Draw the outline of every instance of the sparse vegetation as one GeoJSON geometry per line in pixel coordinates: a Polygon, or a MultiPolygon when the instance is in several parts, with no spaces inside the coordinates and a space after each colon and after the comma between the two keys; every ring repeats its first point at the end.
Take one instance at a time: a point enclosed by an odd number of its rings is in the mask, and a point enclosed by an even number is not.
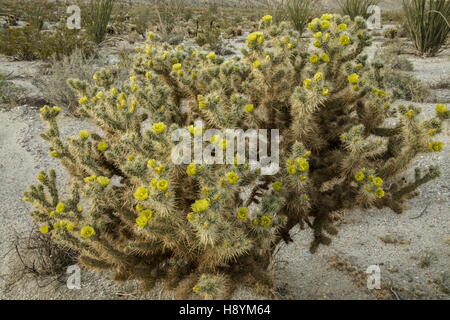
{"type": "Polygon", "coordinates": [[[450,31],[450,1],[444,0],[403,0],[403,6],[406,17],[407,25],[410,35],[416,48],[421,55],[426,56],[435,56],[446,42],[450,31]]]}
{"type": "Polygon", "coordinates": [[[22,28],[10,28],[0,33],[0,53],[9,56],[11,56],[19,60],[34,60],[38,59],[47,60],[54,56],[58,60],[69,55],[76,49],[82,49],[86,54],[93,53],[93,48],[92,43],[85,38],[84,35],[77,30],[70,30],[61,25],[50,33],[45,33],[31,26],[27,26],[22,28]]]}
{"type": "Polygon", "coordinates": [[[293,25],[294,29],[301,33],[305,30],[307,24],[311,19],[313,15],[315,0],[282,0],[280,7],[276,9],[281,12],[282,16],[277,19],[286,19],[293,25]]]}
{"type": "Polygon", "coordinates": [[[115,0],[93,0],[89,2],[87,10],[84,10],[85,14],[85,22],[87,31],[89,35],[94,42],[98,44],[104,40],[107,33],[107,29],[110,19],[115,0]]]}
{"type": "Polygon", "coordinates": [[[350,16],[353,19],[358,16],[362,17],[366,19],[370,16],[370,13],[368,13],[368,8],[373,5],[377,5],[379,1],[377,0],[338,0],[338,3],[340,7],[342,14],[350,16]]]}

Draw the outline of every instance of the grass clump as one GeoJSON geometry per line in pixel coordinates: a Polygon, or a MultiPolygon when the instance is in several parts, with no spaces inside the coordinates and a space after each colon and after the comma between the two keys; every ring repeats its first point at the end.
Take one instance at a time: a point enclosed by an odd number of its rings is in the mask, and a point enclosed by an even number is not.
{"type": "Polygon", "coordinates": [[[90,37],[95,43],[99,44],[104,40],[107,33],[107,29],[111,16],[115,0],[92,0],[85,10],[82,12],[87,12],[85,20],[86,28],[88,33],[90,37]]]}
{"type": "Polygon", "coordinates": [[[406,18],[406,24],[415,47],[422,56],[433,56],[437,54],[445,44],[450,30],[450,1],[444,0],[403,0],[403,6],[406,18]]]}
{"type": "Polygon", "coordinates": [[[8,75],[7,75],[0,73],[0,104],[4,104],[8,105],[18,100],[19,96],[19,94],[21,90],[9,81],[8,82],[9,78],[8,75]]]}
{"type": "Polygon", "coordinates": [[[358,16],[362,17],[366,19],[372,14],[368,13],[368,8],[373,5],[377,5],[379,1],[377,0],[338,0],[338,3],[342,14],[350,16],[351,20],[358,16]]]}
{"type": "Polygon", "coordinates": [[[283,0],[280,5],[277,9],[278,12],[281,11],[281,16],[277,20],[285,19],[289,21],[292,25],[294,29],[301,33],[305,30],[307,24],[311,19],[314,12],[314,5],[315,1],[311,0],[283,0]]]}

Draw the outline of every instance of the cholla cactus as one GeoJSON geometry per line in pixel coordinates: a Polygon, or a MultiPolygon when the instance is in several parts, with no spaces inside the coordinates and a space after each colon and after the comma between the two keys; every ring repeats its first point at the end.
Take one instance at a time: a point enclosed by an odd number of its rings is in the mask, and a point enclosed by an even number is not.
{"type": "MultiPolygon", "coordinates": [[[[81,263],[90,268],[107,271],[117,280],[140,279],[149,289],[157,280],[209,298],[226,297],[236,283],[256,284],[260,288],[270,288],[272,279],[267,269],[276,246],[281,241],[291,242],[290,230],[296,226],[309,226],[315,231],[310,250],[315,251],[319,244],[329,244],[336,231],[331,222],[332,214],[357,207],[388,207],[401,213],[403,201],[412,196],[418,186],[438,176],[438,170],[432,166],[423,173],[418,169],[413,180],[402,183],[399,175],[417,154],[442,150],[442,143],[433,140],[450,112],[442,105],[437,106],[437,116],[427,121],[419,121],[420,110],[414,106],[391,108],[391,94],[383,88],[381,65],[369,66],[362,52],[371,43],[364,20],[325,14],[308,25],[313,34],[312,47],[284,25],[274,26],[269,15],[262,18],[260,31],[249,34],[242,58],[225,59],[191,46],[172,47],[159,41],[156,35],[149,33],[145,46],[137,49],[129,79],[119,88],[112,87],[114,71],[103,70],[95,74],[92,84],[77,80],[68,81],[80,97],[80,113],[93,121],[100,129],[97,133],[81,130],[78,137],[61,138],[56,121],[60,108],[47,106],[41,109],[42,118],[48,122],[50,128],[41,136],[49,142],[51,155],[60,159],[70,176],[70,191],[67,196],[61,196],[57,189],[54,171],[38,173],[39,184],[32,186],[23,196],[36,207],[31,214],[44,233],[50,233],[53,239],[79,251],[81,263]],[[281,169],[276,175],[262,176],[258,170],[238,162],[233,165],[173,164],[170,151],[175,147],[170,134],[177,128],[187,128],[194,137],[203,134],[193,121],[203,118],[205,128],[279,128],[281,135],[281,169]],[[398,121],[389,127],[384,120],[395,116],[398,121]]],[[[229,148],[228,140],[214,135],[211,140],[202,142],[217,152],[229,148]]]]}

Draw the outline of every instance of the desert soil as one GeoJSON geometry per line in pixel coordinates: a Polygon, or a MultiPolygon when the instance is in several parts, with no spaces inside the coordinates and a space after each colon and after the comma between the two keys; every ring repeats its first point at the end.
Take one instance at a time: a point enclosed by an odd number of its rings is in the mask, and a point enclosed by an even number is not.
{"type": "MultiPolygon", "coordinates": [[[[420,188],[420,195],[409,202],[404,213],[398,215],[388,209],[355,210],[345,215],[339,226],[340,231],[329,247],[321,247],[316,254],[310,254],[308,250],[312,235],[309,230],[297,231],[291,244],[281,246],[274,263],[273,270],[276,280],[276,288],[280,296],[287,299],[449,299],[450,285],[450,210],[450,167],[449,162],[450,148],[446,147],[442,152],[418,157],[413,167],[440,166],[442,173],[439,178],[420,188]],[[381,289],[368,290],[366,284],[366,269],[373,265],[379,266],[381,273],[381,289]]],[[[57,162],[49,157],[46,144],[39,136],[45,125],[40,121],[37,107],[31,103],[10,109],[3,105],[0,112],[0,299],[173,299],[173,293],[157,288],[145,294],[139,291],[136,282],[118,284],[87,270],[82,270],[82,288],[78,290],[69,290],[63,281],[37,280],[32,277],[26,277],[8,287],[20,263],[10,247],[16,235],[25,235],[31,229],[31,220],[28,215],[28,205],[20,200],[21,194],[34,179],[39,170],[56,168],[59,176],[66,177],[57,162]]],[[[32,82],[40,73],[39,62],[19,62],[0,56],[0,73],[12,74],[12,81],[25,87],[27,95],[39,101],[39,93],[32,82]]],[[[424,59],[408,56],[414,65],[414,74],[428,82],[438,81],[450,71],[450,56],[448,50],[435,57],[424,59]]],[[[75,135],[81,129],[93,129],[85,120],[63,114],[59,120],[63,136],[75,135]]],[[[252,292],[251,288],[241,288],[235,294],[235,299],[264,298],[252,292]]],[[[413,103],[422,106],[424,118],[433,114],[435,103],[413,103]]],[[[450,146],[449,127],[437,138],[450,146]]],[[[375,42],[369,53],[370,57],[381,42],[375,42]]],[[[396,103],[410,103],[405,100],[396,103]]],[[[443,96],[449,97],[448,90],[443,96]]],[[[411,176],[413,171],[406,172],[411,176]]]]}

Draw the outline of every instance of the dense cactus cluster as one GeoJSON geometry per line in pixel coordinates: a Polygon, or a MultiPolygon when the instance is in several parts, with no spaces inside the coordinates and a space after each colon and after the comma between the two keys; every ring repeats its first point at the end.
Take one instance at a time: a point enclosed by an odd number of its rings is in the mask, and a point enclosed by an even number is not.
{"type": "MultiPolygon", "coordinates": [[[[194,293],[207,298],[228,297],[236,283],[249,284],[270,292],[272,280],[269,268],[274,250],[281,241],[289,242],[291,228],[309,226],[315,231],[310,250],[315,251],[319,244],[329,244],[336,230],[332,223],[332,216],[356,207],[387,207],[401,213],[404,200],[413,196],[417,187],[439,175],[438,168],[417,169],[414,179],[402,179],[400,175],[417,154],[442,150],[443,144],[434,140],[449,112],[445,105],[437,105],[435,118],[424,121],[419,118],[420,110],[413,106],[391,107],[391,95],[383,86],[382,64],[369,65],[362,51],[371,43],[364,20],[325,14],[308,25],[312,35],[312,43],[302,40],[298,33],[281,24],[274,25],[270,16],[262,17],[260,31],[249,34],[242,57],[224,58],[192,46],[169,46],[151,32],[144,46],[137,49],[129,79],[118,88],[112,87],[115,70],[103,70],[95,74],[91,84],[77,80],[68,81],[80,98],[79,112],[97,125],[98,133],[81,130],[78,137],[61,138],[57,123],[58,107],[43,107],[40,113],[50,128],[41,136],[49,142],[51,155],[59,159],[70,176],[70,190],[63,196],[58,190],[54,171],[38,173],[39,183],[30,187],[23,196],[36,207],[31,213],[43,233],[49,233],[54,240],[78,251],[80,263],[90,268],[109,272],[115,280],[139,279],[148,289],[158,281],[177,288],[180,294],[194,293]],[[185,128],[195,137],[201,137],[204,129],[280,129],[280,171],[274,175],[261,175],[260,170],[237,160],[229,165],[194,163],[179,165],[172,162],[171,152],[175,146],[170,134],[180,128],[185,128]],[[197,119],[203,119],[203,128],[199,127],[197,119]]],[[[221,135],[203,138],[203,145],[219,155],[233,144],[221,135]]]]}

